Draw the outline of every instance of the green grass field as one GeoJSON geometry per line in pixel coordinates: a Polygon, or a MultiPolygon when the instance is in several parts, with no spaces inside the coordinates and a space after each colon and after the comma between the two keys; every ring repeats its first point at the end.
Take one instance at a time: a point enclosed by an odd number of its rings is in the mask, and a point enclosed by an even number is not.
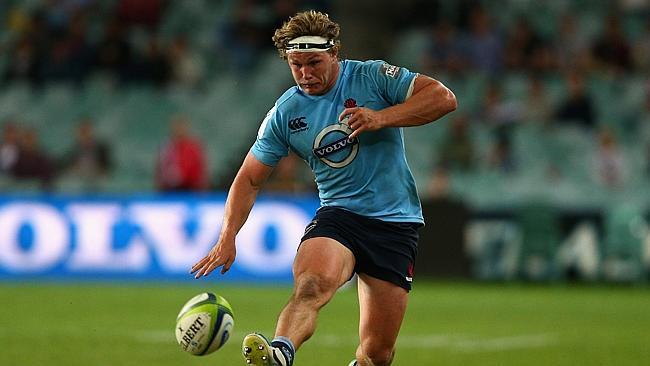
{"type": "MultiPolygon", "coordinates": [[[[0,284],[0,365],[109,365],[113,366],[172,365],[244,365],[239,352],[241,336],[256,329],[271,335],[276,316],[289,294],[289,288],[223,286],[213,280],[209,287],[188,285],[54,285],[30,285],[0,284]],[[209,356],[197,357],[184,353],[174,341],[174,320],[181,305],[194,294],[207,290],[226,296],[235,309],[235,335],[224,348],[209,356]]],[[[646,287],[613,287],[486,285],[466,283],[418,283],[411,296],[410,305],[400,337],[394,365],[405,366],[458,365],[650,365],[650,289],[646,287]]],[[[356,345],[357,309],[356,292],[352,288],[341,291],[321,314],[317,333],[297,354],[296,366],[346,366],[353,356],[356,345]]]]}

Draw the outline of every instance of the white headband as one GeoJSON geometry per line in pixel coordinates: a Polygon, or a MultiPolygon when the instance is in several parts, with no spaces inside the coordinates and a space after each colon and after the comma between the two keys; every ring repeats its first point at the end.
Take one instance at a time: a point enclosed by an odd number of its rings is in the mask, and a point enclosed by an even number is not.
{"type": "Polygon", "coordinates": [[[287,42],[286,51],[287,53],[300,52],[322,52],[328,50],[334,46],[334,41],[320,36],[301,36],[291,40],[287,42]]]}

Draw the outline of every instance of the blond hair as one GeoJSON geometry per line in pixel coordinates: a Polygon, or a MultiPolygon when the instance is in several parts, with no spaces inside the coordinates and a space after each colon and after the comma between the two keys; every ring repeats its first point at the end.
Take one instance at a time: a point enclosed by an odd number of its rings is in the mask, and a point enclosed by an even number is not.
{"type": "Polygon", "coordinates": [[[340,30],[340,26],[329,18],[328,14],[312,10],[309,11],[301,12],[289,18],[280,28],[276,29],[274,36],[272,38],[279,53],[282,59],[287,59],[287,54],[286,50],[288,42],[293,39],[302,36],[320,36],[334,41],[334,46],[327,51],[336,56],[340,48],[340,42],[338,38],[340,30]]]}

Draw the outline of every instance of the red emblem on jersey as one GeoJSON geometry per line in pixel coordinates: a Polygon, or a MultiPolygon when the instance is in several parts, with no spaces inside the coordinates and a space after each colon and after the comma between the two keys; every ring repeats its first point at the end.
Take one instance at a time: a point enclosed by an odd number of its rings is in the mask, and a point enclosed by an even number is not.
{"type": "Polygon", "coordinates": [[[356,100],[352,98],[349,98],[345,100],[344,105],[345,108],[352,108],[357,106],[356,100]]]}

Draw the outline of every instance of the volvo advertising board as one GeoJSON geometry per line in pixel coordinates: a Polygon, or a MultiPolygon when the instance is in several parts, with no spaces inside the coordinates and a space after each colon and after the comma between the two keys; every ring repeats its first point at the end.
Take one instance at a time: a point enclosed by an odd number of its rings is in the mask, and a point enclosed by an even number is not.
{"type": "MultiPolygon", "coordinates": [[[[225,196],[161,196],[62,198],[44,197],[30,198],[0,197],[0,280],[134,279],[181,279],[192,278],[189,274],[190,266],[208,252],[218,237],[224,212],[225,196]]],[[[247,222],[238,235],[237,260],[228,273],[222,277],[215,271],[211,276],[220,276],[220,280],[229,281],[274,282],[291,280],[291,266],[301,235],[318,207],[317,198],[260,197],[254,207],[247,222]]]]}

